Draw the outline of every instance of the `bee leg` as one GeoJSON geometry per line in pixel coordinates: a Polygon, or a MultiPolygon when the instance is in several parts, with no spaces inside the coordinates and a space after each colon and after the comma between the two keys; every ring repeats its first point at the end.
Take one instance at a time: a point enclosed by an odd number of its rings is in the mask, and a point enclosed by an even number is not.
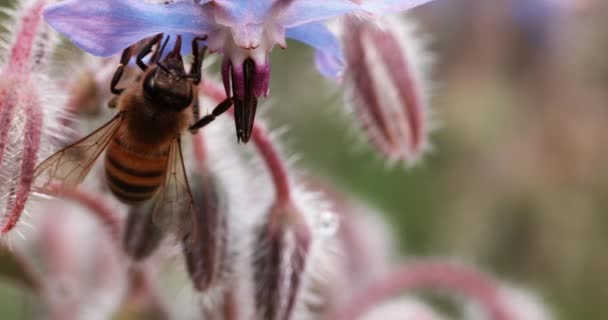
{"type": "Polygon", "coordinates": [[[122,54],[120,59],[120,63],[117,68],[112,78],[111,83],[110,89],[113,94],[120,95],[124,90],[124,88],[118,88],[116,87],[122,76],[124,71],[125,66],[127,65],[132,55],[132,45],[124,50],[122,54]]]}
{"type": "MultiPolygon", "coordinates": [[[[199,99],[198,95],[194,94],[193,97],[192,111],[193,119],[199,119],[200,115],[200,106],[199,99]]],[[[197,128],[189,130],[194,134],[197,133],[198,129],[199,128],[197,128]]]]}
{"type": "Polygon", "coordinates": [[[201,82],[202,65],[204,56],[207,49],[207,46],[203,44],[203,47],[199,49],[199,42],[206,41],[207,39],[207,35],[199,37],[195,37],[192,41],[193,62],[190,71],[190,76],[193,80],[192,79],[193,84],[197,85],[201,82]]]}
{"type": "Polygon", "coordinates": [[[108,108],[113,109],[115,109],[116,108],[118,104],[118,100],[119,96],[113,96],[108,102],[108,108]]]}
{"type": "MultiPolygon", "coordinates": [[[[159,44],[163,37],[162,33],[155,36],[143,46],[137,55],[136,59],[136,63],[142,71],[146,71],[148,67],[142,60],[152,51],[152,46],[159,44]]],[[[155,63],[158,59],[161,53],[160,50],[157,50],[152,57],[150,63],[155,63]]]]}
{"type": "Polygon", "coordinates": [[[232,106],[233,102],[233,98],[227,98],[216,106],[213,110],[212,113],[205,116],[192,125],[189,129],[192,133],[199,129],[207,125],[216,119],[220,115],[228,110],[232,106]]]}

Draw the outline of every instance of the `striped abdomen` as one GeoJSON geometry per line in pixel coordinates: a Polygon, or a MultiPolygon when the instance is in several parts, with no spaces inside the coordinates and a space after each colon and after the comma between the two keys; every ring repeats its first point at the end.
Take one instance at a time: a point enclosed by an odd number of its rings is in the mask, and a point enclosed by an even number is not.
{"type": "Polygon", "coordinates": [[[108,185],[112,192],[116,196],[122,201],[128,203],[135,203],[147,200],[152,197],[163,182],[164,174],[166,170],[168,157],[168,148],[164,148],[160,150],[147,150],[146,153],[138,151],[124,143],[122,139],[118,135],[113,138],[107,149],[105,164],[105,168],[108,185]]]}

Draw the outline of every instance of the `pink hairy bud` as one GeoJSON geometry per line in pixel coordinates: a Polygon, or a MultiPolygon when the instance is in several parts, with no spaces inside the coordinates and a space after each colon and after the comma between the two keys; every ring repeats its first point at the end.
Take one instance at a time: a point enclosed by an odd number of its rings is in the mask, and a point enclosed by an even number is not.
{"type": "Polygon", "coordinates": [[[293,312],[302,281],[306,259],[309,249],[310,241],[308,231],[305,227],[284,220],[290,217],[299,216],[299,213],[287,212],[291,209],[281,208],[274,208],[270,213],[267,221],[258,231],[255,244],[255,259],[253,263],[255,290],[256,288],[256,306],[258,318],[267,319],[290,319],[293,312]]]}
{"type": "Polygon", "coordinates": [[[348,100],[351,104],[355,114],[359,119],[368,140],[390,161],[403,161],[408,164],[412,164],[418,160],[423,152],[428,149],[429,120],[427,84],[425,80],[425,56],[420,43],[404,20],[395,19],[371,20],[355,16],[349,16],[344,19],[342,36],[346,63],[344,79],[348,89],[348,100]]]}
{"type": "Polygon", "coordinates": [[[132,206],[129,211],[122,240],[123,249],[128,256],[137,261],[147,258],[150,255],[157,249],[164,235],[161,229],[154,223],[153,212],[157,201],[150,201],[138,206],[132,206]]]}
{"type": "Polygon", "coordinates": [[[6,52],[4,63],[0,70],[0,171],[3,175],[0,179],[0,227],[3,235],[14,228],[21,216],[30,194],[31,185],[34,178],[34,169],[39,158],[40,148],[47,136],[48,126],[44,124],[45,113],[52,112],[52,107],[47,105],[43,106],[40,77],[39,69],[43,68],[42,63],[46,49],[45,45],[49,38],[44,32],[41,14],[43,7],[47,1],[41,0],[27,2],[25,9],[15,13],[16,27],[11,26],[8,30],[16,30],[12,40],[6,52]]]}
{"type": "MultiPolygon", "coordinates": [[[[264,220],[255,232],[253,247],[254,253],[252,264],[256,314],[258,319],[291,319],[294,312],[305,275],[306,261],[310,251],[311,231],[302,211],[295,203],[293,188],[287,166],[275,144],[266,131],[259,123],[253,123],[251,129],[251,139],[265,165],[274,189],[274,200],[264,220]]],[[[220,87],[209,81],[203,81],[201,85],[202,92],[218,101],[224,100],[226,96],[220,87]]]]}
{"type": "Polygon", "coordinates": [[[227,261],[229,257],[228,246],[228,230],[226,218],[226,210],[221,205],[219,192],[217,184],[211,175],[203,173],[198,173],[189,179],[197,209],[188,221],[189,231],[182,241],[184,254],[186,261],[186,266],[196,290],[205,291],[218,282],[229,266],[227,261]]]}

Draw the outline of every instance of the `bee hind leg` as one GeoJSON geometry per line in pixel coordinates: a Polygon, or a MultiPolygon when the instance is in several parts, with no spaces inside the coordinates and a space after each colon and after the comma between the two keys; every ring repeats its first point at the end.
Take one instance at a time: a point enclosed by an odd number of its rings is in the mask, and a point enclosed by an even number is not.
{"type": "Polygon", "coordinates": [[[124,90],[124,88],[117,88],[117,85],[121,78],[123,74],[125,66],[127,65],[132,55],[132,51],[133,47],[131,46],[124,50],[121,56],[119,64],[112,78],[110,88],[111,92],[116,95],[120,95],[124,90]]]}
{"type": "MultiPolygon", "coordinates": [[[[137,55],[136,59],[136,63],[142,71],[147,71],[148,65],[142,60],[152,51],[152,47],[160,43],[163,37],[162,33],[155,36],[142,47],[137,55]]],[[[149,63],[156,63],[160,57],[164,48],[163,44],[162,48],[158,48],[154,53],[149,63]]],[[[166,38],[165,45],[167,41],[168,41],[169,37],[166,38]]]]}
{"type": "Polygon", "coordinates": [[[108,108],[113,109],[115,109],[116,108],[118,104],[118,100],[119,96],[113,96],[108,102],[108,108]]]}

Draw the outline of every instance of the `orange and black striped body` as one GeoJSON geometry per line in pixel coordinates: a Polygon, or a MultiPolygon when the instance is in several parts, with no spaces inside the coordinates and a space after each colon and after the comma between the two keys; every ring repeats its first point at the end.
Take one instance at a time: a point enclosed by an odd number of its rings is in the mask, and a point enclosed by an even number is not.
{"type": "Polygon", "coordinates": [[[144,152],[136,145],[130,144],[128,140],[119,135],[115,135],[109,145],[106,153],[105,166],[106,175],[108,186],[115,196],[125,203],[138,203],[149,199],[153,197],[156,191],[163,183],[167,166],[167,162],[169,153],[169,147],[161,148],[156,150],[152,149],[148,149],[144,152]]]}
{"type": "Polygon", "coordinates": [[[179,111],[166,111],[164,103],[159,103],[143,96],[140,86],[129,89],[120,96],[118,101],[123,117],[123,123],[113,137],[109,144],[106,152],[105,167],[107,182],[110,189],[121,201],[130,204],[141,202],[152,198],[164,182],[171,146],[186,129],[192,118],[190,108],[179,111]]]}

